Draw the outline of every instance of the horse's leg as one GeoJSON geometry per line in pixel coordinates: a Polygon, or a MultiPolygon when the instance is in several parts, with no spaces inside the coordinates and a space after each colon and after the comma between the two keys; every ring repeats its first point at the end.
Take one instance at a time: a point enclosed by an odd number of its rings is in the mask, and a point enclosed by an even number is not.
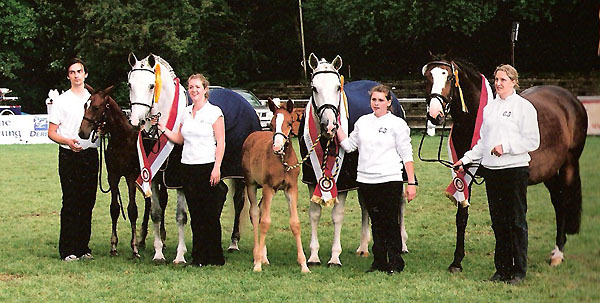
{"type": "Polygon", "coordinates": [[[400,229],[402,242],[402,253],[407,254],[409,251],[407,247],[407,241],[408,237],[405,226],[404,217],[404,213],[407,201],[405,195],[403,194],[400,206],[400,210],[398,218],[399,220],[400,229]]]}
{"type": "Polygon", "coordinates": [[[368,246],[371,239],[370,228],[369,230],[370,220],[366,206],[363,204],[363,200],[361,195],[359,192],[358,197],[359,204],[361,208],[361,229],[360,242],[359,246],[356,251],[356,254],[360,256],[367,257],[369,256],[369,250],[368,246]]]}
{"type": "Polygon", "coordinates": [[[129,203],[127,208],[128,210],[128,217],[130,221],[132,237],[131,238],[132,258],[135,259],[139,259],[140,257],[137,244],[137,226],[138,210],[137,205],[135,199],[136,193],[135,182],[135,178],[126,178],[128,189],[128,193],[129,203]]]}
{"type": "Polygon", "coordinates": [[[245,186],[243,179],[237,179],[232,179],[232,184],[234,188],[234,192],[233,199],[235,213],[233,230],[231,236],[231,243],[228,248],[229,252],[235,251],[239,251],[238,243],[240,239],[240,216],[244,206],[245,198],[244,192],[245,186]]]}
{"type": "Polygon", "coordinates": [[[184,193],[182,189],[177,189],[177,199],[176,220],[178,228],[178,240],[177,253],[176,257],[173,261],[174,264],[185,264],[186,262],[184,254],[188,251],[185,243],[185,226],[187,223],[187,204],[184,193]]]}
{"type": "Polygon", "coordinates": [[[293,184],[285,191],[285,195],[288,202],[288,207],[290,216],[289,223],[291,230],[296,241],[297,249],[297,260],[300,266],[303,273],[307,273],[311,271],[307,268],[306,259],[303,249],[301,238],[301,230],[297,207],[298,191],[297,184],[293,184]]]}
{"type": "MultiPolygon", "coordinates": [[[[164,219],[168,201],[168,193],[166,185],[164,183],[160,182],[158,193],[159,195],[159,201],[161,212],[161,217],[162,219],[160,225],[160,233],[161,239],[163,243],[163,248],[166,247],[166,234],[165,223],[164,219]]],[[[164,178],[161,175],[160,179],[164,178]]]]}
{"type": "Polygon", "coordinates": [[[119,179],[115,178],[113,175],[109,175],[108,179],[109,181],[109,185],[111,192],[111,198],[110,211],[112,222],[112,229],[110,243],[111,243],[110,256],[117,256],[118,252],[117,248],[118,244],[117,225],[120,213],[120,206],[118,202],[119,189],[118,187],[119,179]]]}
{"type": "Polygon", "coordinates": [[[145,241],[146,241],[147,236],[148,232],[148,223],[150,218],[151,202],[151,198],[144,198],[144,212],[143,219],[140,232],[140,239],[138,245],[139,249],[145,249],[146,245],[145,241]]]}
{"type": "Polygon", "coordinates": [[[155,253],[153,259],[154,263],[165,263],[165,258],[163,254],[163,241],[161,237],[161,224],[163,220],[163,211],[159,202],[159,193],[158,182],[161,182],[156,179],[152,181],[151,213],[151,217],[153,222],[154,230],[154,243],[155,253]]]}
{"type": "Polygon", "coordinates": [[[466,228],[468,220],[468,206],[464,207],[459,203],[457,206],[456,221],[457,235],[456,242],[456,246],[454,254],[454,259],[452,263],[448,268],[449,272],[454,273],[462,271],[462,261],[465,255],[464,245],[465,235],[466,228]]]}
{"type": "Polygon", "coordinates": [[[256,194],[257,190],[256,185],[252,184],[247,184],[246,190],[250,203],[250,209],[249,211],[253,228],[254,242],[253,254],[254,264],[254,271],[258,272],[262,270],[262,264],[259,257],[260,253],[259,238],[258,234],[259,230],[259,220],[260,212],[257,200],[256,194]]]}
{"type": "Polygon", "coordinates": [[[260,206],[260,219],[259,226],[260,224],[259,253],[259,264],[270,264],[267,257],[266,240],[266,235],[270,227],[271,223],[270,208],[273,197],[276,191],[270,187],[265,185],[262,190],[262,196],[260,206]]]}
{"type": "Polygon", "coordinates": [[[341,231],[343,223],[345,203],[347,192],[340,192],[338,195],[338,203],[333,206],[332,213],[332,220],[334,227],[334,234],[332,247],[331,252],[331,258],[328,262],[328,266],[334,266],[341,267],[342,264],[339,258],[342,251],[341,240],[341,231]]]}
{"type": "Polygon", "coordinates": [[[556,220],[556,237],[555,246],[550,255],[550,266],[557,266],[562,263],[564,257],[563,252],[566,241],[565,222],[566,222],[565,215],[566,214],[564,204],[565,198],[564,191],[564,187],[562,183],[562,178],[557,174],[543,183],[550,192],[551,201],[554,207],[556,220]]]}
{"type": "MultiPolygon", "coordinates": [[[[318,254],[320,246],[318,239],[318,227],[321,215],[322,206],[316,203],[309,202],[309,216],[311,227],[311,239],[310,246],[311,254],[306,265],[310,266],[319,265],[321,264],[320,259],[318,254]]],[[[315,185],[309,184],[308,187],[309,196],[311,196],[315,189],[315,185]]]]}

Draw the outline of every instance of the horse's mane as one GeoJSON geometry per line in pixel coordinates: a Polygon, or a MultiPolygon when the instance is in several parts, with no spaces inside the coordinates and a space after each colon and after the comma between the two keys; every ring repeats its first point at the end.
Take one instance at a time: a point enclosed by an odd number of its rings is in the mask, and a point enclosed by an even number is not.
{"type": "Polygon", "coordinates": [[[476,65],[469,61],[463,58],[452,58],[445,54],[437,54],[432,56],[432,60],[435,61],[445,60],[446,61],[453,62],[466,74],[471,78],[476,79],[478,78],[480,74],[479,69],[476,65]]]}
{"type": "Polygon", "coordinates": [[[174,79],[177,77],[174,71],[174,70],[168,62],[159,56],[152,54],[149,55],[149,56],[141,60],[143,63],[149,66],[149,59],[147,59],[151,56],[153,56],[156,62],[166,67],[169,72],[169,73],[173,80],[174,79]]]}

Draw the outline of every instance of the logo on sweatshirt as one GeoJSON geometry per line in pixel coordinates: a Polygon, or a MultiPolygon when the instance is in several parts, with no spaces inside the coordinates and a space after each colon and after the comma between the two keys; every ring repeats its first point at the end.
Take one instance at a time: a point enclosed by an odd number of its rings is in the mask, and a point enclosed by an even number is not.
{"type": "Polygon", "coordinates": [[[380,133],[386,134],[385,133],[387,132],[387,128],[383,127],[382,127],[377,131],[380,133]]]}
{"type": "Polygon", "coordinates": [[[502,115],[506,117],[510,117],[512,113],[511,111],[504,111],[502,115]]]}

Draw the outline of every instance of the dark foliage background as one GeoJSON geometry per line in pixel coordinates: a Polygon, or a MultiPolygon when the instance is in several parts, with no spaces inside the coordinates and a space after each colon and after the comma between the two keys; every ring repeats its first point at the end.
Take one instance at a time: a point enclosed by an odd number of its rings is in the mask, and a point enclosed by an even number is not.
{"type": "MultiPolygon", "coordinates": [[[[44,101],[50,88],[68,89],[64,65],[66,58],[79,55],[86,61],[90,76],[87,82],[98,89],[116,84],[115,98],[121,104],[128,104],[127,78],[129,53],[134,52],[140,59],[152,52],[166,59],[183,81],[193,72],[205,73],[213,84],[243,87],[253,82],[270,81],[303,82],[301,35],[298,2],[289,0],[182,0],[164,1],[142,0],[93,0],[84,2],[35,0],[0,0],[0,87],[10,87],[21,99],[24,112],[45,112],[44,101]]],[[[515,52],[515,64],[521,75],[563,77],[598,75],[600,59],[597,55],[599,35],[598,3],[594,1],[553,0],[520,1],[514,0],[470,1],[459,0],[439,1],[377,0],[304,0],[302,6],[306,51],[330,60],[339,54],[343,59],[342,73],[354,79],[367,78],[379,80],[402,79],[420,79],[420,69],[429,59],[429,52],[444,53],[470,61],[488,76],[496,66],[511,61],[511,23],[517,20],[521,25],[515,52]]]]}

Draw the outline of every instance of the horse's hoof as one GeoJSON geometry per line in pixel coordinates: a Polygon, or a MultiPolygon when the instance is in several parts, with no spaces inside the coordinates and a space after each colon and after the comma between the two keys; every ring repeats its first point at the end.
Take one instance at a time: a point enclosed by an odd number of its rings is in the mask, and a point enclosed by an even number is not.
{"type": "Polygon", "coordinates": [[[554,257],[550,259],[549,264],[549,265],[553,267],[557,267],[557,266],[561,265],[564,259],[559,257],[554,257]]]}
{"type": "Polygon", "coordinates": [[[342,266],[342,264],[336,263],[329,263],[328,262],[327,267],[331,268],[334,267],[341,268],[342,266]]]}
{"type": "Polygon", "coordinates": [[[232,248],[231,246],[230,246],[227,251],[230,253],[234,252],[238,252],[241,250],[237,247],[232,248]]]}
{"type": "Polygon", "coordinates": [[[304,266],[301,268],[301,272],[304,273],[311,273],[310,269],[306,266],[304,266]]]}
{"type": "Polygon", "coordinates": [[[370,256],[370,253],[367,251],[357,251],[356,254],[358,256],[366,258],[370,256]]]}
{"type": "Polygon", "coordinates": [[[402,249],[401,254],[407,254],[410,252],[407,250],[403,250],[402,249]]]}
{"type": "Polygon", "coordinates": [[[321,265],[321,262],[309,262],[311,261],[307,262],[307,265],[308,267],[319,266],[321,265]]]}
{"type": "Polygon", "coordinates": [[[173,263],[175,266],[184,266],[188,263],[184,260],[182,261],[174,260],[173,263]]]}
{"type": "Polygon", "coordinates": [[[111,250],[110,252],[110,256],[114,257],[118,256],[118,254],[117,250],[111,250]]]}
{"type": "Polygon", "coordinates": [[[141,257],[139,253],[134,252],[133,254],[132,252],[132,259],[135,260],[140,259],[141,257]]]}
{"type": "Polygon", "coordinates": [[[448,267],[448,271],[451,273],[458,273],[463,271],[462,267],[456,267],[451,265],[451,266],[448,267]]]}
{"type": "Polygon", "coordinates": [[[153,259],[154,264],[157,265],[162,265],[166,264],[166,259],[153,259]]]}

